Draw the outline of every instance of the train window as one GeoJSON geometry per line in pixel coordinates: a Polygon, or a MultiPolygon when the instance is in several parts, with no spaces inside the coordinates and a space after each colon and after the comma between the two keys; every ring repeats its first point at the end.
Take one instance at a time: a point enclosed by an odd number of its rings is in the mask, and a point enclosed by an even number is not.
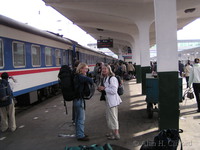
{"type": "Polygon", "coordinates": [[[32,60],[32,64],[34,67],[39,66],[41,66],[41,50],[40,46],[34,45],[33,44],[31,48],[32,60]]]}
{"type": "Polygon", "coordinates": [[[25,44],[20,42],[13,42],[12,47],[13,45],[12,49],[13,53],[13,63],[14,67],[25,67],[25,44]]]}
{"type": "Polygon", "coordinates": [[[4,55],[3,46],[3,42],[0,38],[0,68],[3,68],[4,64],[4,58],[3,55],[4,57],[3,53],[4,55]]]}
{"type": "Polygon", "coordinates": [[[52,66],[52,48],[46,47],[45,48],[45,62],[46,66],[52,66]]]}
{"type": "Polygon", "coordinates": [[[62,54],[62,59],[63,63],[62,61],[63,65],[68,65],[67,62],[67,51],[65,49],[62,54]]]}
{"type": "Polygon", "coordinates": [[[61,53],[59,49],[56,49],[55,52],[56,62],[56,66],[60,66],[61,64],[61,53]]]}

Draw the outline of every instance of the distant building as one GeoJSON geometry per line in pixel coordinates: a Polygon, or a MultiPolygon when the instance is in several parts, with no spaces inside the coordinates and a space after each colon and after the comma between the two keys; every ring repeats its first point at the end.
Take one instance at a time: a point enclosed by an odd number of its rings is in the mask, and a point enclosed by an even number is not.
{"type": "MultiPolygon", "coordinates": [[[[178,40],[178,52],[179,52],[178,56],[180,61],[187,62],[185,61],[189,60],[193,61],[195,57],[196,57],[200,58],[200,39],[195,39],[191,40],[178,40]]],[[[124,61],[132,61],[132,52],[130,47],[128,47],[127,50],[127,52],[122,54],[124,61]]],[[[156,61],[157,52],[156,45],[154,45],[154,46],[150,48],[150,55],[151,61],[156,61]]],[[[112,52],[107,51],[107,49],[101,49],[101,50],[97,48],[97,44],[96,43],[92,43],[87,45],[90,46],[88,47],[98,50],[96,51],[101,51],[107,54],[113,55],[110,53],[112,52]]]]}
{"type": "MultiPolygon", "coordinates": [[[[194,59],[195,58],[200,58],[200,39],[196,39],[192,40],[178,40],[178,59],[182,61],[184,63],[186,63],[188,59],[189,60],[192,62],[194,59]]],[[[151,59],[152,61],[156,61],[157,57],[156,59],[157,53],[156,46],[153,46],[150,50],[151,59]]]]}

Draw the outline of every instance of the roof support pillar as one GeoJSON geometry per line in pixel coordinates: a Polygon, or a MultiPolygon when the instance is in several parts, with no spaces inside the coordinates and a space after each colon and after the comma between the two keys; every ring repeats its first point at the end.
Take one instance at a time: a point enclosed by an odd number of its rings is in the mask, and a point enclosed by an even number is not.
{"type": "Polygon", "coordinates": [[[140,51],[139,38],[138,34],[137,36],[136,34],[134,37],[135,44],[133,45],[135,45],[134,49],[134,53],[131,54],[136,56],[134,56],[135,60],[135,61],[137,65],[141,65],[141,58],[140,54],[141,56],[140,51]]]}
{"type": "Polygon", "coordinates": [[[150,22],[142,21],[137,23],[139,31],[139,42],[138,40],[140,48],[141,66],[143,67],[150,66],[150,54],[149,47],[150,49],[149,34],[150,22]]]}
{"type": "Polygon", "coordinates": [[[157,53],[157,60],[158,82],[158,91],[159,99],[158,97],[159,115],[159,130],[172,128],[175,129],[179,129],[179,99],[180,91],[180,87],[182,90],[182,85],[179,85],[178,72],[178,63],[177,40],[177,21],[176,4],[176,0],[154,0],[155,16],[156,35],[157,53]]]}
{"type": "Polygon", "coordinates": [[[135,35],[134,38],[135,42],[135,46],[134,53],[131,54],[136,56],[134,56],[136,64],[136,69],[135,67],[136,71],[136,81],[137,83],[141,83],[142,82],[141,69],[141,57],[140,48],[139,39],[139,35],[135,35]]]}
{"type": "Polygon", "coordinates": [[[151,72],[150,69],[150,53],[149,49],[150,45],[149,38],[149,33],[150,23],[149,21],[141,20],[141,21],[137,23],[139,31],[139,38],[140,52],[141,56],[140,54],[141,62],[141,68],[142,84],[142,94],[145,95],[146,93],[146,73],[150,73],[151,72]]]}

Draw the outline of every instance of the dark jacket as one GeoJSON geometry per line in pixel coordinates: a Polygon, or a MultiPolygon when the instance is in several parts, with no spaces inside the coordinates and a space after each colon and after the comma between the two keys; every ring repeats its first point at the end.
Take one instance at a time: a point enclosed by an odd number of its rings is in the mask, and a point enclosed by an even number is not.
{"type": "Polygon", "coordinates": [[[8,80],[3,79],[3,80],[0,81],[2,85],[3,83],[5,87],[6,85],[7,89],[7,95],[9,95],[9,96],[6,101],[0,101],[0,107],[4,107],[9,105],[13,103],[12,102],[13,93],[10,87],[8,80]]]}
{"type": "Polygon", "coordinates": [[[93,84],[93,80],[90,78],[81,74],[76,74],[75,77],[75,89],[77,89],[78,90],[79,98],[83,98],[83,94],[84,88],[85,83],[88,83],[93,84]]]}

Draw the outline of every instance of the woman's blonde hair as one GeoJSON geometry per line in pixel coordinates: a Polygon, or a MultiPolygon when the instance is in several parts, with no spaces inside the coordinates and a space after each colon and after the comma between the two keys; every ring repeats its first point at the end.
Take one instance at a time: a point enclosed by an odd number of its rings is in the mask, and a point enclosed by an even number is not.
{"type": "Polygon", "coordinates": [[[85,63],[79,63],[78,67],[77,65],[76,73],[81,74],[81,69],[85,68],[83,67],[87,67],[89,66],[85,63]]]}
{"type": "Polygon", "coordinates": [[[108,77],[109,76],[115,76],[115,75],[112,70],[110,65],[106,64],[102,65],[105,66],[109,71],[108,77]]]}

